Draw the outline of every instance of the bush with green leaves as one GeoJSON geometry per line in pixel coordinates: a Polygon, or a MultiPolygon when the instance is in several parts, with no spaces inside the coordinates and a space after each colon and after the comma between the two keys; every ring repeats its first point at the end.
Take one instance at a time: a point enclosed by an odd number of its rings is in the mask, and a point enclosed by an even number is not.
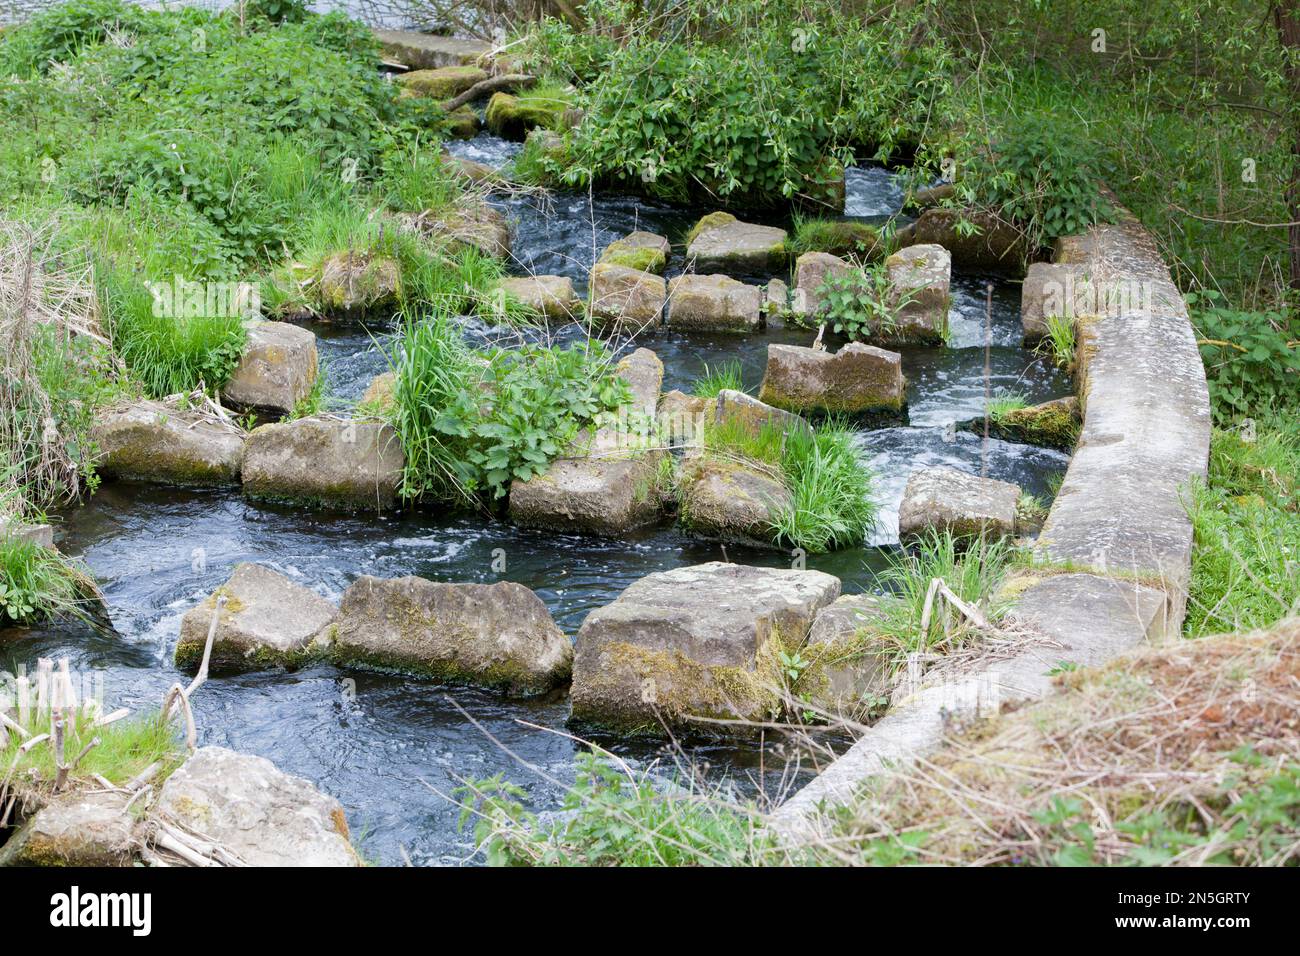
{"type": "Polygon", "coordinates": [[[1219,294],[1211,290],[1187,295],[1210,390],[1216,420],[1226,422],[1269,407],[1300,404],[1300,321],[1292,311],[1252,312],[1229,308],[1219,294]]]}
{"type": "Polygon", "coordinates": [[[0,626],[17,623],[26,624],[57,617],[85,617],[84,600],[87,593],[93,590],[92,579],[85,571],[54,549],[0,532],[0,626]]]}
{"type": "Polygon", "coordinates": [[[887,267],[882,262],[859,269],[851,269],[842,273],[828,273],[816,291],[824,309],[804,321],[815,323],[823,322],[834,332],[851,340],[868,340],[874,335],[887,334],[897,327],[901,309],[911,301],[912,295],[895,296],[887,267]]]}
{"type": "Polygon", "coordinates": [[[626,382],[614,374],[611,359],[598,341],[562,348],[533,345],[477,351],[467,346],[455,321],[441,314],[420,321],[408,316],[400,348],[392,360],[396,373],[393,419],[407,456],[403,493],[408,498],[428,497],[468,504],[504,498],[513,480],[526,480],[540,473],[587,428],[595,428],[631,400],[626,382]]]}

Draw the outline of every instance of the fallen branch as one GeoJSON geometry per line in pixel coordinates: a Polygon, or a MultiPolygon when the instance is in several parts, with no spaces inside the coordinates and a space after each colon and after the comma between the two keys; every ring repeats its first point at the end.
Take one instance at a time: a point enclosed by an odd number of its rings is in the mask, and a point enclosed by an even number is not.
{"type": "Polygon", "coordinates": [[[460,94],[443,102],[442,107],[444,111],[450,113],[481,96],[498,91],[515,89],[524,85],[529,85],[536,82],[537,76],[526,74],[507,74],[497,77],[491,77],[475,84],[460,94]]]}

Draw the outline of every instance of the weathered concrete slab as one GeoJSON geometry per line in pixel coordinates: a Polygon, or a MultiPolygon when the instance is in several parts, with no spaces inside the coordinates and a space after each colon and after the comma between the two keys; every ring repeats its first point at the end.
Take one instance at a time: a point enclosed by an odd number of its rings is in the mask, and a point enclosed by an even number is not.
{"type": "Polygon", "coordinates": [[[256,411],[278,416],[291,413],[299,402],[311,393],[318,374],[318,360],[315,334],[306,329],[282,322],[259,322],[248,326],[245,346],[239,362],[221,393],[224,401],[235,409],[256,411]]]}
{"type": "Polygon", "coordinates": [[[698,332],[745,333],[755,331],[761,326],[764,291],[760,286],[749,285],[719,274],[709,275],[685,274],[669,280],[667,324],[670,328],[698,332]]]}
{"type": "Polygon", "coordinates": [[[350,509],[382,509],[394,506],[406,463],[398,433],[387,423],[314,417],[261,426],[248,435],[242,471],[243,490],[249,497],[285,501],[302,501],[322,506],[350,509]]]}
{"type": "Polygon", "coordinates": [[[901,354],[854,342],[844,346],[836,353],[798,346],[775,343],[768,346],[768,361],[758,397],[766,403],[795,412],[827,412],[853,415],[876,411],[901,412],[907,401],[901,354]]]}
{"type": "Polygon", "coordinates": [[[492,45],[485,41],[438,36],[410,31],[376,29],[374,33],[380,44],[385,58],[413,69],[424,70],[452,66],[473,64],[483,55],[490,51],[492,45]]]}
{"type": "Polygon", "coordinates": [[[198,412],[178,409],[156,401],[142,400],[134,403],[97,409],[91,434],[100,454],[95,467],[102,476],[179,484],[220,484],[239,481],[246,434],[239,427],[205,416],[198,412]]]}
{"type": "Polygon", "coordinates": [[[955,537],[1005,537],[1015,535],[1017,507],[1020,490],[1016,484],[982,477],[947,466],[913,470],[908,480],[899,509],[899,537],[903,539],[921,536],[929,532],[950,533],[955,537]]]}

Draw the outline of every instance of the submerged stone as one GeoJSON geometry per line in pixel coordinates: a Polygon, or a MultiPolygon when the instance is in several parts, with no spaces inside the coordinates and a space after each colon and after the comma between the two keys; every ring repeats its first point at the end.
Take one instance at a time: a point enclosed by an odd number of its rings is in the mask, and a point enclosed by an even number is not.
{"type": "Polygon", "coordinates": [[[716,562],[651,574],[630,585],[615,602],[590,612],[577,637],[572,690],[573,718],[580,723],[621,731],[658,734],[686,729],[723,734],[753,732],[742,725],[710,723],[714,720],[765,721],[780,715],[785,684],[779,652],[796,653],[803,645],[816,612],[839,596],[839,580],[822,572],[763,568],[716,562]]]}
{"type": "Polygon", "coordinates": [[[662,274],[666,266],[671,247],[668,240],[662,236],[645,231],[635,231],[627,236],[611,243],[603,250],[598,262],[622,266],[640,271],[662,274]]]}
{"type": "Polygon", "coordinates": [[[159,794],[156,811],[224,848],[250,866],[283,867],[354,867],[362,864],[351,844],[347,822],[340,804],[304,779],[286,774],[265,758],[233,752],[222,747],[210,746],[198,749],[168,777],[159,794]]]}
{"type": "Polygon", "coordinates": [[[130,404],[97,409],[90,435],[100,454],[95,467],[103,477],[198,485],[234,483],[239,480],[246,433],[235,425],[214,419],[196,411],[179,410],[157,401],[143,400],[130,404]]]}
{"type": "Polygon", "coordinates": [[[183,616],[174,658],[178,667],[194,667],[200,663],[218,598],[224,595],[226,599],[217,623],[211,659],[216,666],[271,666],[296,664],[306,651],[312,639],[334,619],[336,608],[332,603],[308,588],[267,567],[251,563],[240,563],[226,582],[183,616]]]}
{"type": "Polygon", "coordinates": [[[323,506],[350,509],[382,509],[394,506],[403,475],[405,458],[396,430],[384,423],[312,417],[261,426],[249,434],[242,471],[244,493],[255,498],[307,502],[323,506]]]}
{"type": "Polygon", "coordinates": [[[474,138],[478,133],[481,125],[477,114],[467,107],[463,107],[445,115],[449,134],[456,139],[466,140],[474,138]]]}
{"type": "Polygon", "coordinates": [[[1012,537],[1016,531],[1016,515],[1020,489],[1016,484],[976,476],[948,466],[917,469],[909,477],[899,509],[899,539],[920,536],[932,531],[938,533],[948,532],[957,537],[1012,537]]]}
{"type": "Polygon", "coordinates": [[[859,414],[882,410],[897,413],[905,407],[906,395],[900,354],[860,343],[848,343],[835,354],[811,348],[778,344],[768,345],[768,362],[759,394],[761,401],[790,411],[859,414]]]}
{"type": "Polygon", "coordinates": [[[757,330],[762,324],[763,289],[757,286],[749,285],[719,274],[711,275],[686,274],[673,278],[668,285],[668,312],[667,323],[670,328],[701,332],[749,332],[757,330]]]}
{"type": "Polygon", "coordinates": [[[590,273],[589,306],[593,320],[599,325],[634,331],[657,325],[667,300],[667,286],[663,278],[655,274],[608,263],[597,263],[590,273]]]}
{"type": "Polygon", "coordinates": [[[248,326],[244,350],[238,364],[221,392],[223,401],[236,409],[254,411],[278,416],[291,413],[298,404],[311,393],[318,374],[316,338],[312,332],[297,326],[279,322],[258,322],[248,326]]]}
{"type": "Polygon", "coordinates": [[[687,258],[697,273],[725,272],[730,273],[753,273],[775,271],[786,263],[786,231],[779,228],[742,222],[729,213],[715,212],[700,218],[688,237],[687,258]]]}
{"type": "Polygon", "coordinates": [[[572,644],[555,624],[543,601],[531,590],[512,581],[489,584],[437,583],[413,576],[386,580],[362,575],[344,593],[337,621],[321,636],[336,663],[363,668],[411,673],[446,681],[499,689],[516,696],[540,694],[568,681],[571,672],[572,644]]]}

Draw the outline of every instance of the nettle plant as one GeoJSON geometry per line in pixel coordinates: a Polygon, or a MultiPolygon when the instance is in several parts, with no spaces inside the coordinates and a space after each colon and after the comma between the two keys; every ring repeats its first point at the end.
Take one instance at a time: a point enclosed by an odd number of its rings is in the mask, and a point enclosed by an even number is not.
{"type": "Polygon", "coordinates": [[[1186,295],[1206,371],[1215,416],[1223,422],[1293,400],[1300,385],[1300,323],[1290,312],[1250,312],[1228,308],[1219,292],[1209,290],[1186,295]]]}
{"type": "Polygon", "coordinates": [[[822,317],[832,331],[852,340],[861,340],[890,331],[897,327],[900,312],[915,296],[909,293],[895,295],[887,268],[882,262],[874,265],[837,274],[828,274],[816,291],[823,305],[822,317]]]}

